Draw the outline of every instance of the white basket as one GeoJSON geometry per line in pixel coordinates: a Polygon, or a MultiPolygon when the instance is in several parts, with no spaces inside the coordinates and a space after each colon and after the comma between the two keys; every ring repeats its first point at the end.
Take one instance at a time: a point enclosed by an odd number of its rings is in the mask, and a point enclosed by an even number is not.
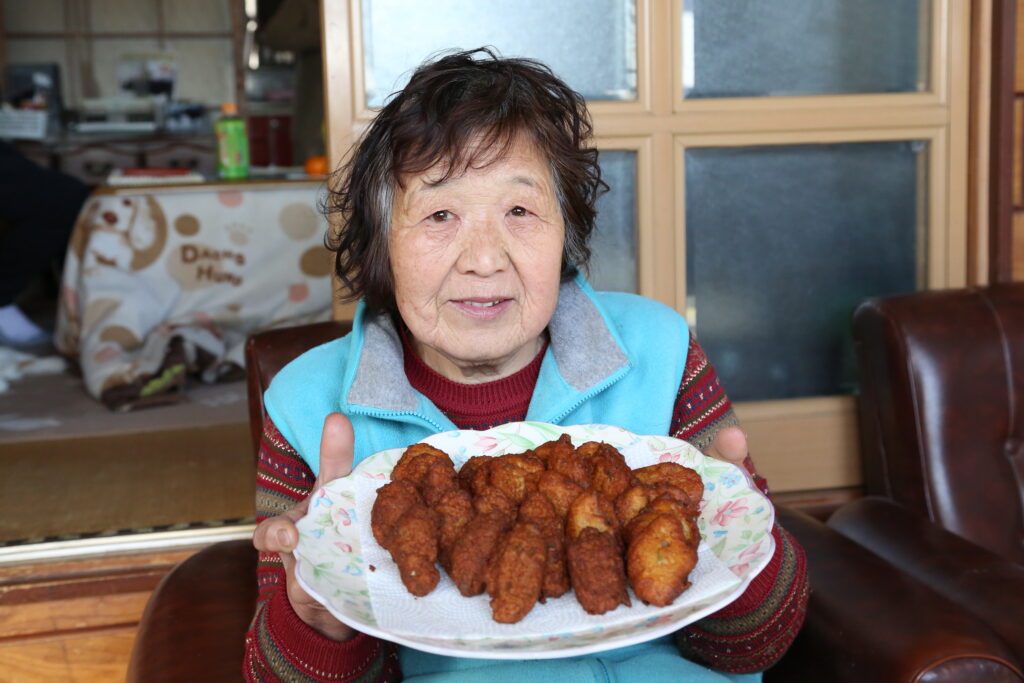
{"type": "Polygon", "coordinates": [[[48,113],[44,111],[7,109],[0,109],[0,138],[16,139],[39,140],[45,138],[47,130],[48,113]]]}

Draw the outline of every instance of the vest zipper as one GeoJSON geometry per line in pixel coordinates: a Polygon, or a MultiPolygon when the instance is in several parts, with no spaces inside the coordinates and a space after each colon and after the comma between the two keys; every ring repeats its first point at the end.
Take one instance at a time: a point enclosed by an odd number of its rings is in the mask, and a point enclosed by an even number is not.
{"type": "Polygon", "coordinates": [[[435,432],[451,431],[425,416],[413,411],[402,411],[378,409],[371,409],[360,406],[354,406],[350,405],[348,408],[351,414],[356,414],[381,419],[389,419],[401,422],[412,423],[414,420],[399,420],[394,418],[403,417],[407,417],[414,418],[434,429],[435,432]]]}
{"type": "Polygon", "coordinates": [[[592,398],[606,389],[617,381],[632,368],[631,363],[627,363],[601,383],[582,394],[567,408],[563,410],[548,422],[554,424],[560,424],[562,420],[592,398]]]}

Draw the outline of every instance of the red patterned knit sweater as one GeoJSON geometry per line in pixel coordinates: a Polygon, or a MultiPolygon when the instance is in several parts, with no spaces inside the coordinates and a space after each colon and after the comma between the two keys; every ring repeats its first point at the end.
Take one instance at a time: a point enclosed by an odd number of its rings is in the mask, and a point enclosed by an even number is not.
{"type": "MultiPolygon", "coordinates": [[[[718,670],[737,673],[765,670],[779,659],[792,642],[803,621],[808,594],[806,564],[802,549],[788,533],[776,525],[773,530],[776,546],[773,558],[739,598],[723,609],[680,630],[675,637],[682,655],[718,670]]],[[[401,679],[396,645],[361,633],[345,643],[328,640],[303,623],[292,609],[283,588],[285,572],[277,554],[261,553],[258,570],[259,602],[247,639],[243,672],[249,681],[393,681],[401,679]]],[[[539,371],[543,350],[530,365],[508,378],[478,385],[456,384],[429,369],[406,344],[406,372],[412,385],[432,400],[461,429],[480,429],[524,418],[539,371]]],[[[721,427],[737,423],[731,405],[699,344],[693,338],[675,406],[670,433],[704,450],[721,427]]],[[[260,449],[257,476],[257,521],[276,515],[308,496],[316,477],[268,418],[260,449]]],[[[746,464],[757,485],[767,494],[767,486],[748,457],[746,464]]]]}

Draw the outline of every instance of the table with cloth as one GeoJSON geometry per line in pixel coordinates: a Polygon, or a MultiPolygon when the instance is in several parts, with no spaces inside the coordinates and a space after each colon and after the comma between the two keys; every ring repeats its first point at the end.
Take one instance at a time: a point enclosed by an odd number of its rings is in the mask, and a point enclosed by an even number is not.
{"type": "Polygon", "coordinates": [[[62,279],[55,336],[56,348],[79,363],[87,391],[113,409],[123,410],[180,399],[189,375],[210,382],[242,376],[244,341],[252,331],[330,319],[332,255],[324,248],[326,222],[320,211],[324,188],[322,179],[125,188],[99,188],[82,208],[70,240],[62,279]]]}

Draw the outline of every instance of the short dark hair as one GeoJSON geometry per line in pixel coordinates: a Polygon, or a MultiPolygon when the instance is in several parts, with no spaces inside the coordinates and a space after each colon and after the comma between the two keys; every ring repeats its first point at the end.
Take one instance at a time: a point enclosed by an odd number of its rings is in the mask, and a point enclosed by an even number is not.
{"type": "Polygon", "coordinates": [[[593,127],[583,98],[537,60],[501,57],[491,47],[446,54],[423,64],[413,74],[407,86],[390,98],[357,144],[349,161],[333,175],[325,209],[340,219],[326,246],[335,252],[335,271],[347,290],[343,295],[347,301],[363,297],[370,306],[393,311],[395,306],[388,247],[388,231],[394,197],[403,175],[422,173],[439,163],[445,164],[444,178],[502,159],[519,136],[526,135],[551,165],[556,195],[566,228],[561,275],[565,281],[587,266],[590,257],[589,240],[596,216],[595,201],[608,188],[601,178],[597,149],[587,146],[593,127]]]}

